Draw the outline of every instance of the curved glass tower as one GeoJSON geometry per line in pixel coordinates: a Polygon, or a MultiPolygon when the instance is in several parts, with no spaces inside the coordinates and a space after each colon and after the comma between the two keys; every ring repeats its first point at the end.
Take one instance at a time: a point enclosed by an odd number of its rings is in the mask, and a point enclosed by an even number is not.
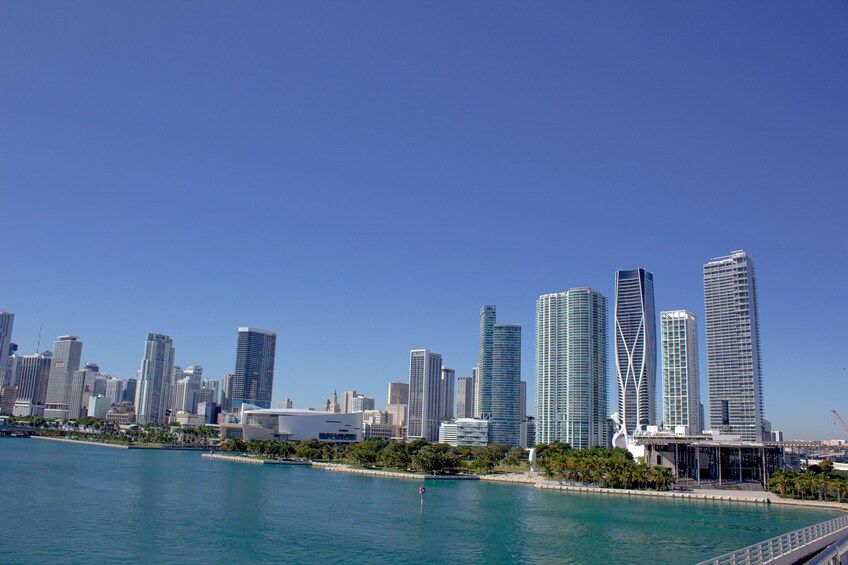
{"type": "Polygon", "coordinates": [[[654,304],[653,274],[642,268],[628,270],[621,270],[616,272],[615,299],[615,343],[619,418],[623,424],[627,434],[632,436],[636,431],[644,431],[647,426],[655,423],[656,353],[656,326],[654,304]]]}

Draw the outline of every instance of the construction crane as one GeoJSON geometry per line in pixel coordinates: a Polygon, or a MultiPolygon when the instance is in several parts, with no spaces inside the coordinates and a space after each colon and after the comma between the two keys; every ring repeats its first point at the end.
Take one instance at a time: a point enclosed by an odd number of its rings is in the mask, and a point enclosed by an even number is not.
{"type": "Polygon", "coordinates": [[[847,437],[848,435],[848,426],[843,420],[835,409],[832,412],[832,413],[836,419],[840,424],[846,435],[847,437]]]}

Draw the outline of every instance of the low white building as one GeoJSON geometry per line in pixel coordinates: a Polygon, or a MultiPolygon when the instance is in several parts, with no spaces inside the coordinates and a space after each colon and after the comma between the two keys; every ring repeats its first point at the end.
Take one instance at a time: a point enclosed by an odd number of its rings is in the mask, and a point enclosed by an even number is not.
{"type": "Polygon", "coordinates": [[[362,441],[362,413],[343,414],[319,411],[294,409],[278,409],[245,409],[242,413],[241,425],[243,429],[243,440],[248,441],[254,439],[306,440],[315,438],[322,441],[345,442],[351,443],[362,441]]]}
{"type": "Polygon", "coordinates": [[[485,419],[465,418],[459,418],[453,421],[444,422],[440,425],[439,432],[439,443],[446,443],[453,446],[486,446],[490,443],[491,422],[485,419]]]}

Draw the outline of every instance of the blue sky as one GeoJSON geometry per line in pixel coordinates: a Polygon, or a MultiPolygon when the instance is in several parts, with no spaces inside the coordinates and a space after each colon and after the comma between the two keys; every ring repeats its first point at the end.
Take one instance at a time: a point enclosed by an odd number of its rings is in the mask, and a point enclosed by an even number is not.
{"type": "Polygon", "coordinates": [[[702,383],[706,405],[702,264],[736,249],[747,249],[757,265],[767,417],[790,438],[842,437],[829,412],[835,408],[848,418],[846,214],[848,164],[848,4],[837,2],[765,2],[433,3],[1,3],[0,12],[0,248],[5,259],[0,282],[0,307],[17,313],[13,339],[26,354],[60,334],[80,335],[85,357],[118,376],[135,376],[147,331],[172,335],[179,365],[199,364],[215,379],[233,370],[237,326],[249,325],[279,332],[274,396],[315,408],[335,390],[355,389],[384,401],[387,381],[407,378],[409,348],[438,351],[458,375],[468,375],[477,358],[479,307],[496,303],[499,321],[523,325],[522,377],[534,388],[535,299],[541,294],[590,285],[612,300],[615,269],[642,266],[654,272],[657,310],[686,308],[701,317],[702,383]]]}

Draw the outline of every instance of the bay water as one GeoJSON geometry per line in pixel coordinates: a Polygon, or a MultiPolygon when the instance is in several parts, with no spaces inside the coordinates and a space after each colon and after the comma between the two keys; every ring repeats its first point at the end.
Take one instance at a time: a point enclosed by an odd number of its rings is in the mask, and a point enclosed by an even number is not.
{"type": "Polygon", "coordinates": [[[738,503],[565,493],[518,485],[473,481],[427,481],[423,506],[416,481],[363,476],[299,466],[251,465],[203,459],[198,452],[106,448],[21,438],[0,438],[0,563],[378,563],[692,563],[839,515],[838,511],[738,503]]]}

